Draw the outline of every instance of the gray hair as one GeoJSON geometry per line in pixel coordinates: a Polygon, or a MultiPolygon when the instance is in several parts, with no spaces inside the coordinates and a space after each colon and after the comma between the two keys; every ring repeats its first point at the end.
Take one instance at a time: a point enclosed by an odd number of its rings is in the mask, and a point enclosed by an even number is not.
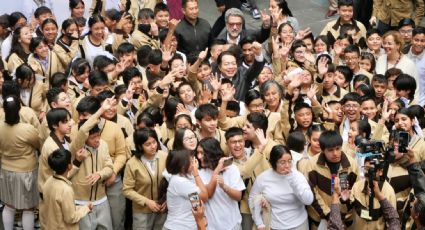
{"type": "Polygon", "coordinates": [[[283,96],[283,89],[282,87],[277,81],[273,80],[267,80],[261,85],[260,90],[261,97],[264,99],[264,97],[268,90],[273,87],[276,87],[280,96],[280,100],[283,96]]]}
{"type": "Polygon", "coordinates": [[[228,23],[228,19],[230,16],[234,16],[239,17],[242,19],[242,23],[246,22],[245,21],[244,19],[244,15],[242,11],[236,8],[231,8],[227,10],[225,14],[225,22],[228,23]]]}

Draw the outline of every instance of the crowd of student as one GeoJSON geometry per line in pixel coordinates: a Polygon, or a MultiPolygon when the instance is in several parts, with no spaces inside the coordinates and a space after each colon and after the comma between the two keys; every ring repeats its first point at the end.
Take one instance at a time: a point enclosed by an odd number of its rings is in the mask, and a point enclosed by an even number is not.
{"type": "Polygon", "coordinates": [[[423,1],[412,1],[401,14],[395,0],[390,6],[374,0],[371,22],[380,24],[377,29],[353,19],[353,0],[338,0],[338,18],[328,23],[317,37],[298,23],[285,0],[269,0],[269,11],[260,13],[262,24],[257,30],[246,29],[240,0],[216,1],[222,14],[212,27],[200,14],[197,0],[182,0],[181,21],[174,7],[161,2],[151,5],[152,1],[123,1],[93,0],[92,6],[86,6],[83,0],[69,0],[71,18],[58,23],[51,10],[39,1],[31,19],[18,11],[0,17],[1,56],[0,67],[0,197],[4,229],[10,230],[17,226],[29,230],[39,226],[43,229],[166,229],[175,230],[198,229],[261,229],[425,229],[425,109],[425,28],[419,26],[423,12],[423,1]],[[402,17],[397,24],[384,10],[402,17]],[[83,16],[88,9],[91,16],[86,20],[83,16]]]}

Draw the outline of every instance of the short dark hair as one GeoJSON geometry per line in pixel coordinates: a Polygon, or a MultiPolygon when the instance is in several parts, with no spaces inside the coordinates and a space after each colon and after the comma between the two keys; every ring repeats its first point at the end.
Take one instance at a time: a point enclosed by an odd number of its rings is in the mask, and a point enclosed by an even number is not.
{"type": "Polygon", "coordinates": [[[269,162],[273,169],[274,170],[278,169],[277,168],[277,163],[280,158],[285,154],[287,154],[291,156],[291,160],[292,159],[292,155],[290,151],[286,146],[282,145],[276,145],[271,149],[269,162]]]}
{"type": "Polygon", "coordinates": [[[69,150],[63,149],[57,149],[50,154],[48,158],[48,162],[49,166],[57,175],[61,175],[65,173],[68,168],[68,166],[71,162],[71,153],[69,150]]]}
{"type": "Polygon", "coordinates": [[[99,55],[95,57],[93,61],[93,69],[101,70],[108,66],[108,65],[115,64],[115,62],[114,60],[110,58],[105,55],[99,55]]]}
{"type": "Polygon", "coordinates": [[[155,131],[149,128],[142,128],[144,129],[139,129],[135,131],[133,135],[133,139],[135,144],[136,150],[134,153],[134,155],[138,158],[140,158],[144,153],[142,145],[151,137],[157,142],[157,151],[158,151],[160,146],[159,144],[158,137],[155,131]]]}
{"type": "Polygon", "coordinates": [[[52,13],[51,9],[45,6],[41,6],[37,8],[34,12],[34,17],[38,19],[41,15],[46,14],[52,14],[52,13]]]}
{"type": "Polygon", "coordinates": [[[32,37],[29,45],[29,49],[31,53],[34,53],[37,47],[42,43],[43,43],[47,46],[48,43],[45,37],[33,37],[33,39],[32,37]]]}
{"type": "Polygon", "coordinates": [[[338,8],[342,7],[343,6],[354,6],[353,0],[338,0],[338,8]]]}
{"type": "Polygon", "coordinates": [[[102,103],[108,98],[116,97],[115,96],[115,95],[112,91],[108,90],[106,90],[101,92],[95,97],[100,101],[98,102],[102,103]]]}
{"type": "Polygon", "coordinates": [[[83,98],[82,98],[80,102],[78,104],[76,108],[76,110],[80,113],[85,113],[94,114],[100,109],[101,105],[101,104],[97,98],[93,96],[87,96],[83,98]]]}
{"type": "Polygon", "coordinates": [[[158,49],[153,49],[153,51],[152,49],[150,53],[149,51],[148,60],[148,64],[157,65],[161,64],[162,62],[162,52],[158,49]]]}
{"type": "Polygon", "coordinates": [[[367,75],[361,74],[357,74],[359,75],[355,75],[353,81],[353,86],[358,82],[363,81],[366,83],[364,84],[370,85],[370,81],[369,77],[365,76],[367,75]]]}
{"type": "MultiPolygon", "coordinates": [[[[312,138],[311,137],[314,131],[315,132],[322,132],[326,130],[324,126],[321,124],[314,124],[312,125],[308,128],[308,129],[306,134],[308,138],[312,138]]],[[[328,104],[330,104],[329,102],[328,104]]]]}
{"type": "Polygon", "coordinates": [[[154,14],[155,16],[158,12],[163,11],[169,12],[169,8],[168,7],[165,3],[161,2],[160,2],[156,4],[154,8],[154,14]]]}
{"type": "Polygon", "coordinates": [[[352,101],[356,102],[360,105],[361,104],[360,95],[358,93],[354,92],[350,92],[345,95],[344,96],[341,100],[341,104],[343,105],[350,101],[352,101]]]}
{"type": "Polygon", "coordinates": [[[152,48],[148,45],[142,45],[137,51],[137,61],[140,66],[145,67],[149,64],[148,58],[149,54],[152,50],[152,48]]]}
{"type": "Polygon", "coordinates": [[[189,172],[189,168],[191,164],[191,159],[192,155],[190,151],[188,150],[180,149],[182,150],[174,150],[170,151],[167,157],[166,162],[166,171],[172,175],[183,174],[188,174],[189,172]]]}
{"type": "Polygon", "coordinates": [[[128,68],[121,73],[122,78],[124,83],[126,87],[128,87],[130,82],[133,78],[137,77],[141,79],[142,79],[142,75],[139,70],[135,67],[130,67],[132,68],[128,68]]]}
{"type": "Polygon", "coordinates": [[[108,77],[106,73],[102,71],[98,70],[93,70],[95,71],[90,72],[89,77],[89,83],[92,88],[96,86],[110,85],[109,84],[108,77]]]}
{"type": "Polygon", "coordinates": [[[253,126],[253,127],[257,129],[258,128],[262,129],[264,133],[265,136],[268,126],[268,119],[266,115],[262,113],[256,112],[255,112],[253,113],[248,114],[247,119],[253,126]]]}
{"type": "Polygon", "coordinates": [[[228,129],[225,133],[225,138],[227,142],[230,138],[231,138],[235,136],[239,136],[239,135],[243,136],[243,130],[240,128],[236,127],[232,127],[228,129]]]}
{"type": "Polygon", "coordinates": [[[343,142],[343,140],[341,136],[337,131],[332,130],[328,130],[323,132],[322,132],[319,138],[319,142],[321,150],[323,151],[329,148],[333,148],[335,147],[342,146],[343,142]]]}
{"type": "Polygon", "coordinates": [[[344,53],[346,54],[347,53],[356,53],[360,58],[360,49],[357,45],[351,44],[349,45],[344,49],[344,53]]]}
{"type": "Polygon", "coordinates": [[[251,44],[256,41],[255,40],[252,36],[247,36],[243,38],[239,43],[240,47],[242,47],[246,44],[251,44]]]}
{"type": "Polygon", "coordinates": [[[295,103],[293,110],[295,114],[296,113],[300,110],[306,108],[311,110],[312,112],[312,107],[308,104],[304,102],[299,102],[295,103]]]}
{"type": "Polygon", "coordinates": [[[72,119],[71,116],[70,112],[66,109],[64,108],[53,108],[47,112],[46,117],[50,131],[55,131],[54,125],[55,126],[59,125],[60,122],[64,123],[71,119],[72,119]]]}
{"type": "Polygon", "coordinates": [[[195,112],[195,117],[196,119],[201,121],[204,118],[208,116],[214,119],[216,119],[218,118],[218,114],[219,112],[217,107],[213,104],[209,104],[211,103],[207,104],[203,104],[198,107],[195,112]]]}
{"type": "Polygon", "coordinates": [[[182,8],[184,9],[186,6],[188,2],[198,2],[198,0],[182,0],[182,8]]]}
{"type": "Polygon", "coordinates": [[[417,26],[417,27],[413,29],[412,35],[413,37],[418,34],[425,34],[425,27],[421,26],[417,26]]]}
{"type": "Polygon", "coordinates": [[[416,80],[411,76],[407,74],[401,74],[394,80],[393,84],[395,89],[400,90],[410,90],[409,97],[409,99],[413,99],[417,86],[416,80]]]}
{"type": "Polygon", "coordinates": [[[56,72],[51,76],[50,83],[51,87],[61,87],[65,86],[68,82],[68,76],[61,72],[56,72]]]}
{"type": "Polygon", "coordinates": [[[119,45],[116,51],[116,57],[118,57],[118,58],[124,55],[125,54],[132,53],[136,51],[135,46],[132,44],[128,42],[124,42],[119,45]]]}
{"type": "Polygon", "coordinates": [[[143,8],[139,10],[138,16],[138,20],[143,19],[154,19],[154,13],[152,9],[148,8],[143,8]]]}
{"type": "Polygon", "coordinates": [[[57,102],[59,94],[63,92],[65,92],[60,88],[56,87],[52,87],[54,88],[49,89],[46,94],[46,97],[49,105],[51,106],[53,102],[57,102]]]}
{"type": "Polygon", "coordinates": [[[306,141],[305,138],[304,134],[300,131],[294,131],[289,134],[286,143],[287,141],[287,146],[289,149],[297,152],[300,153],[304,150],[306,141]]]}
{"type": "Polygon", "coordinates": [[[241,113],[240,112],[240,104],[236,101],[229,101],[226,107],[226,110],[232,111],[236,113],[237,114],[241,113]]]}
{"type": "Polygon", "coordinates": [[[336,67],[336,71],[341,72],[339,73],[343,74],[344,78],[345,78],[346,82],[351,82],[351,81],[353,77],[353,73],[351,69],[347,66],[344,65],[344,66],[341,65],[336,67]]]}
{"type": "Polygon", "coordinates": [[[399,21],[398,25],[398,29],[400,29],[404,26],[412,26],[410,27],[415,28],[415,21],[413,19],[409,18],[403,18],[399,21]]]}
{"type": "Polygon", "coordinates": [[[112,21],[116,21],[118,22],[121,18],[122,14],[121,16],[120,10],[119,12],[117,9],[111,8],[113,9],[106,10],[105,13],[105,17],[109,18],[112,21]]]}
{"type": "Polygon", "coordinates": [[[388,80],[384,75],[380,74],[375,74],[372,79],[372,83],[375,82],[386,84],[388,84],[388,80]]]}

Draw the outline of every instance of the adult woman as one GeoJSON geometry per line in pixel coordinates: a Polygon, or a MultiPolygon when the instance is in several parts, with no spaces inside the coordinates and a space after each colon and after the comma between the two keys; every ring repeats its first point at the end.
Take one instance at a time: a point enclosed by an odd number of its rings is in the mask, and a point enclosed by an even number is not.
{"type": "Polygon", "coordinates": [[[164,212],[166,207],[165,201],[159,199],[159,185],[162,178],[162,174],[165,169],[166,153],[160,150],[157,136],[155,131],[148,128],[144,128],[136,131],[133,136],[136,144],[136,150],[133,157],[127,162],[124,175],[123,186],[123,195],[132,201],[133,215],[133,229],[143,228],[144,229],[161,229],[165,221],[166,215],[164,212]]]}
{"type": "Polygon", "coordinates": [[[180,129],[176,130],[175,137],[173,143],[173,150],[184,150],[195,151],[198,143],[198,140],[196,135],[195,132],[190,129],[184,128],[186,129],[180,129]]]}
{"type": "Polygon", "coordinates": [[[19,27],[14,31],[12,39],[12,47],[10,51],[10,55],[6,58],[8,70],[11,74],[12,73],[16,70],[16,68],[22,64],[27,62],[29,54],[30,54],[29,45],[31,41],[32,35],[30,28],[31,27],[25,26],[21,27],[19,27]]]}
{"type": "Polygon", "coordinates": [[[260,89],[260,91],[261,95],[266,105],[266,109],[267,109],[271,112],[280,112],[280,108],[281,110],[283,105],[281,99],[283,95],[283,91],[281,87],[276,81],[272,80],[269,80],[263,83],[260,89]]]}
{"type": "Polygon", "coordinates": [[[29,48],[32,54],[28,57],[28,63],[32,68],[34,70],[35,74],[39,75],[43,77],[43,82],[49,84],[51,78],[54,73],[59,72],[63,72],[64,70],[60,64],[57,55],[48,48],[48,42],[45,38],[41,37],[36,37],[31,39],[29,48]]]}
{"type": "Polygon", "coordinates": [[[38,116],[41,121],[47,111],[48,106],[47,105],[46,95],[48,88],[47,84],[44,84],[40,81],[36,80],[34,72],[30,66],[26,64],[23,64],[16,69],[16,81],[20,87],[20,98],[23,104],[33,109],[38,116]]]}
{"type": "Polygon", "coordinates": [[[7,96],[4,100],[3,105],[5,116],[5,120],[0,123],[0,132],[6,135],[0,135],[0,157],[1,161],[0,182],[0,198],[6,205],[2,213],[4,228],[9,230],[13,229],[14,223],[14,219],[16,210],[23,210],[22,219],[23,229],[34,229],[34,214],[33,209],[38,205],[37,172],[37,149],[40,149],[40,143],[38,130],[30,124],[21,123],[19,113],[21,106],[19,98],[15,96],[7,96]]]}
{"type": "Polygon", "coordinates": [[[276,27],[278,27],[283,23],[290,23],[296,32],[299,30],[299,25],[297,20],[293,15],[287,4],[286,0],[270,0],[269,9],[273,18],[273,23],[276,23],[276,27]]]}
{"type": "Polygon", "coordinates": [[[70,0],[69,3],[69,7],[71,14],[71,18],[75,18],[84,17],[85,5],[84,1],[82,0],[70,0]]]}
{"type": "Polygon", "coordinates": [[[68,19],[63,21],[61,29],[61,35],[58,39],[56,43],[53,47],[53,51],[55,52],[57,56],[63,69],[67,69],[73,58],[77,55],[79,42],[78,41],[78,27],[76,23],[73,19],[68,19]]]}
{"type": "Polygon", "coordinates": [[[192,155],[190,151],[184,150],[177,151],[173,150],[168,154],[166,161],[166,170],[171,175],[168,181],[168,186],[164,186],[164,192],[166,189],[166,196],[168,212],[166,221],[164,225],[164,229],[182,230],[191,229],[196,229],[196,223],[192,214],[192,209],[191,202],[189,199],[189,195],[193,195],[197,194],[201,200],[206,201],[208,198],[208,194],[204,185],[199,175],[198,168],[198,161],[192,155]]]}
{"type": "Polygon", "coordinates": [[[265,171],[257,177],[251,190],[250,197],[250,203],[255,203],[254,206],[253,218],[258,229],[266,229],[261,216],[261,202],[254,202],[255,197],[262,194],[265,200],[270,203],[271,209],[271,229],[308,229],[308,216],[304,205],[309,205],[313,202],[314,196],[306,179],[299,171],[292,169],[292,157],[290,152],[285,146],[277,145],[272,148],[269,161],[272,168],[265,171]]]}
{"type": "Polygon", "coordinates": [[[81,42],[80,49],[80,53],[82,58],[84,58],[92,65],[95,57],[99,55],[105,55],[109,57],[112,55],[105,51],[105,22],[102,16],[98,15],[94,15],[89,18],[88,22],[89,30],[88,34],[85,36],[81,42]]]}
{"type": "Polygon", "coordinates": [[[389,31],[383,35],[383,47],[385,51],[385,54],[380,56],[377,61],[376,66],[376,74],[384,74],[389,69],[394,67],[400,69],[403,73],[408,74],[416,79],[417,79],[417,75],[416,68],[414,62],[410,60],[407,56],[401,53],[401,49],[403,46],[403,41],[399,32],[395,31],[389,31]]]}
{"type": "Polygon", "coordinates": [[[57,22],[53,19],[47,18],[49,19],[44,20],[42,24],[41,25],[41,29],[43,33],[43,35],[46,39],[48,43],[49,48],[53,48],[54,45],[56,41],[56,39],[58,35],[58,26],[57,22]]]}

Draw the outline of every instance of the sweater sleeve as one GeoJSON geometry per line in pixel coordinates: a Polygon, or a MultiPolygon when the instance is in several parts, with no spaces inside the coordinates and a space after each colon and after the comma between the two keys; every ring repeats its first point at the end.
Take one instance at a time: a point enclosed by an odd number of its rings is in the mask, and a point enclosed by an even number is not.
{"type": "Polygon", "coordinates": [[[345,228],[341,218],[340,205],[338,204],[332,204],[331,207],[330,217],[330,221],[328,227],[329,230],[344,230],[345,228]]]}
{"type": "Polygon", "coordinates": [[[389,199],[385,199],[380,201],[381,208],[383,212],[384,220],[385,218],[385,223],[387,227],[387,229],[392,230],[400,230],[401,228],[400,222],[398,214],[396,210],[390,203],[388,200],[389,199]]]}
{"type": "Polygon", "coordinates": [[[82,218],[90,212],[90,210],[87,205],[83,206],[75,206],[74,201],[74,194],[72,188],[69,187],[64,189],[62,199],[60,204],[61,206],[62,215],[65,223],[70,224],[78,223],[82,218]]]}
{"type": "Polygon", "coordinates": [[[257,196],[261,196],[261,190],[263,187],[261,183],[261,178],[259,181],[257,177],[257,179],[252,186],[249,196],[249,202],[252,213],[252,217],[257,227],[261,227],[265,226],[262,219],[261,214],[261,200],[257,198],[259,197],[257,196]]]}
{"type": "Polygon", "coordinates": [[[299,200],[305,205],[311,205],[314,199],[314,196],[312,191],[305,177],[299,172],[297,170],[293,170],[287,177],[290,184],[299,200]]]}
{"type": "Polygon", "coordinates": [[[142,206],[144,206],[146,201],[149,199],[138,193],[135,189],[136,179],[134,174],[134,170],[132,170],[131,165],[127,163],[125,170],[123,182],[123,195],[127,198],[136,203],[142,206]]]}

